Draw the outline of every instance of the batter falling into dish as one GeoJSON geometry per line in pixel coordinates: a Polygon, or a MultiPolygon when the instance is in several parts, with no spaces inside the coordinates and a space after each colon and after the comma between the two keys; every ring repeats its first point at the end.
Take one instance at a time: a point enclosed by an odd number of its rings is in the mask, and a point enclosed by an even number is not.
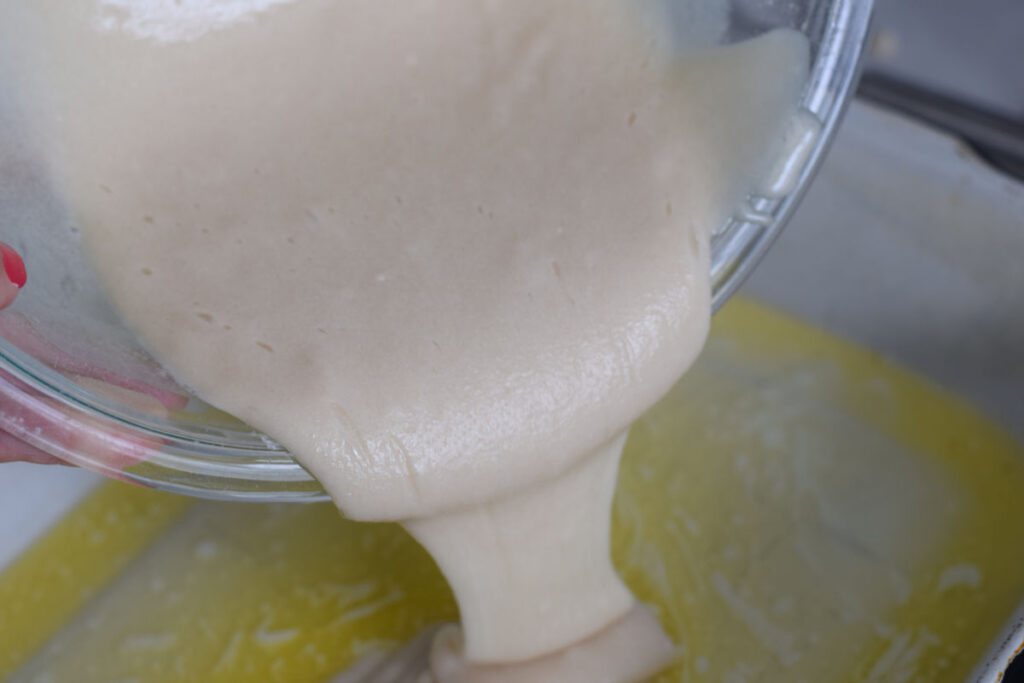
{"type": "Polygon", "coordinates": [[[454,588],[462,625],[432,637],[421,675],[441,681],[632,681],[647,678],[671,661],[675,649],[648,609],[638,605],[609,562],[609,520],[619,458],[629,424],[668,390],[699,353],[710,321],[710,239],[779,155],[805,79],[808,46],[800,34],[780,30],[728,48],[690,49],[652,6],[643,12],[624,0],[415,1],[343,0],[146,2],[142,0],[43,0],[0,5],[0,45],[18,74],[17,94],[111,298],[126,321],[184,385],[280,441],[322,482],[343,514],[358,520],[397,520],[430,551],[454,588]]]}

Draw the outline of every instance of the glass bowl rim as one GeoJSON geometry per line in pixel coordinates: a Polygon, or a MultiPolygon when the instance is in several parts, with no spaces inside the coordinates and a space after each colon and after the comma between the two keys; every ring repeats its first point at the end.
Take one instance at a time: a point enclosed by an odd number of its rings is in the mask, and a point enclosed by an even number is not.
{"type": "MultiPolygon", "coordinates": [[[[0,426],[30,444],[65,461],[122,480],[161,490],[211,499],[268,502],[328,500],[327,495],[312,476],[279,444],[240,422],[241,429],[192,426],[184,429],[172,419],[163,419],[108,401],[47,367],[7,341],[0,338],[0,369],[14,380],[0,376],[0,395],[46,421],[109,440],[112,434],[127,433],[158,443],[146,449],[139,466],[123,469],[94,456],[70,449],[41,430],[28,430],[18,421],[0,413],[0,426]]],[[[713,238],[713,245],[728,248],[713,250],[712,272],[713,306],[717,311],[752,272],[799,204],[828,149],[852,95],[868,33],[873,0],[836,0],[832,4],[800,107],[815,115],[822,129],[798,176],[794,190],[781,198],[753,197],[713,238]]]]}

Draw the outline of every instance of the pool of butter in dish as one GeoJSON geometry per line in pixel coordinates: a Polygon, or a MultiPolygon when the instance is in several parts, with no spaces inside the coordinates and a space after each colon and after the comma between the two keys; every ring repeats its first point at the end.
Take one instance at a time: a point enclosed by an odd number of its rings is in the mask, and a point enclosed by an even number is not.
{"type": "MultiPolygon", "coordinates": [[[[654,606],[665,627],[681,646],[682,660],[661,681],[776,681],[785,683],[963,681],[1024,595],[1024,500],[1015,494],[1024,486],[1024,450],[971,408],[877,356],[754,303],[734,301],[718,317],[702,359],[672,393],[632,428],[614,511],[613,551],[616,565],[638,597],[654,606]]],[[[242,505],[190,500],[110,483],[93,494],[1,573],[0,678],[13,681],[177,681],[200,675],[207,681],[319,681],[368,653],[396,647],[431,623],[454,620],[458,613],[442,577],[427,555],[395,525],[346,523],[330,506],[242,505]]]]}

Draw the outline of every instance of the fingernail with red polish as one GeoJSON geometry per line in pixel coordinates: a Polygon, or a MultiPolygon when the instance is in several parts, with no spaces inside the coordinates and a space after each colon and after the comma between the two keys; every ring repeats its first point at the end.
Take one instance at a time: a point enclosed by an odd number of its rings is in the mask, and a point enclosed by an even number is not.
{"type": "Polygon", "coordinates": [[[4,243],[0,242],[0,259],[2,262],[3,272],[6,276],[14,285],[20,289],[24,286],[27,280],[27,275],[25,265],[19,254],[11,247],[4,243]]]}

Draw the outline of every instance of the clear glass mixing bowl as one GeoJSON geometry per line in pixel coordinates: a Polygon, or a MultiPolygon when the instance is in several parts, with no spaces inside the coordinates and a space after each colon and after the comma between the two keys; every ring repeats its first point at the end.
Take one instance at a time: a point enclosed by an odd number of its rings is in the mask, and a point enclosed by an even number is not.
{"type": "MultiPolygon", "coordinates": [[[[122,383],[147,385],[149,394],[184,394],[117,318],[77,244],[75,225],[49,190],[45,175],[33,160],[13,146],[6,148],[0,133],[0,238],[16,247],[27,260],[30,283],[11,310],[0,312],[0,428],[60,459],[120,479],[168,491],[211,498],[268,501],[313,501],[327,498],[318,483],[280,445],[237,420],[188,395],[166,415],[158,416],[80,377],[84,375],[120,377],[122,383]]],[[[786,222],[812,178],[850,96],[869,23],[872,0],[732,0],[722,42],[737,42],[781,26],[798,29],[810,38],[813,65],[801,104],[821,130],[803,154],[791,160],[789,188],[775,196],[751,196],[713,238],[712,275],[715,307],[719,307],[747,276],[786,222]]],[[[0,85],[0,131],[4,130],[6,106],[0,85]]]]}

